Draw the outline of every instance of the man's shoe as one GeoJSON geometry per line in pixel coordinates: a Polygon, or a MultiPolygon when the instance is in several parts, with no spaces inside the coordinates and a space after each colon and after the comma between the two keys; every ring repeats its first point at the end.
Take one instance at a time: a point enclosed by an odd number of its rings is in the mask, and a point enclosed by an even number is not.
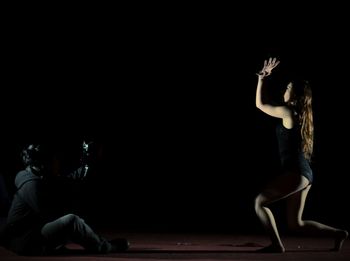
{"type": "Polygon", "coordinates": [[[123,238],[117,238],[109,241],[109,244],[110,242],[112,249],[111,247],[111,252],[124,252],[128,250],[130,246],[130,244],[128,240],[123,238]]]}

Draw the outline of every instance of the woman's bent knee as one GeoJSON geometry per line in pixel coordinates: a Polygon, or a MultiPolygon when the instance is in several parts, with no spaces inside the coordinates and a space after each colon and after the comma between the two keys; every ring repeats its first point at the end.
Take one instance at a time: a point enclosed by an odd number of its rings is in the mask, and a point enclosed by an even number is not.
{"type": "Polygon", "coordinates": [[[263,207],[264,202],[264,198],[260,193],[254,200],[254,207],[256,211],[262,207],[263,207]]]}

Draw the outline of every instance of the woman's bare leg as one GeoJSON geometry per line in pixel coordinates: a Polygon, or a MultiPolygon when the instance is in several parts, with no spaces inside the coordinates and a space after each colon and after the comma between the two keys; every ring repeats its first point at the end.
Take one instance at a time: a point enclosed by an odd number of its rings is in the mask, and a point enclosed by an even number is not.
{"type": "Polygon", "coordinates": [[[261,252],[284,252],[285,249],[281,240],[275,220],[272,211],[266,206],[272,203],[287,197],[305,188],[309,184],[308,180],[304,177],[300,175],[291,173],[279,176],[270,183],[265,190],[256,197],[255,202],[255,210],[257,215],[270,237],[272,244],[269,246],[258,251],[261,252]]]}
{"type": "Polygon", "coordinates": [[[298,232],[321,236],[329,236],[335,238],[335,243],[333,251],[339,251],[341,248],[345,239],[348,237],[348,232],[344,230],[338,229],[315,221],[309,220],[303,220],[302,217],[307,196],[310,189],[312,185],[309,185],[303,190],[288,197],[287,206],[287,214],[288,226],[290,229],[298,232]]]}

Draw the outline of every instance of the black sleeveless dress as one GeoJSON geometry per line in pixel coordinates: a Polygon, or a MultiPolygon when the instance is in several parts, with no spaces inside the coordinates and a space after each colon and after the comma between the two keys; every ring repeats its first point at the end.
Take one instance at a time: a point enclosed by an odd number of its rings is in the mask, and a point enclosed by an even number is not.
{"type": "Polygon", "coordinates": [[[281,165],[283,171],[298,171],[302,175],[306,177],[312,184],[313,181],[313,173],[308,160],[305,157],[301,149],[301,140],[300,129],[296,127],[289,129],[285,128],[282,123],[281,123],[276,126],[276,132],[279,150],[281,165]]]}

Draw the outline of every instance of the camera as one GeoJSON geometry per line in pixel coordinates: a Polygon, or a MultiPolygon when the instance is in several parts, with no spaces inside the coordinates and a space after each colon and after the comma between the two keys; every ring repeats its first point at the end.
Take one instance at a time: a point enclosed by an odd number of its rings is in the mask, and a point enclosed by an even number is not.
{"type": "Polygon", "coordinates": [[[93,143],[94,142],[89,142],[83,141],[82,148],[81,164],[83,169],[82,170],[82,177],[85,178],[87,173],[89,169],[89,164],[91,160],[91,146],[93,143]]]}

